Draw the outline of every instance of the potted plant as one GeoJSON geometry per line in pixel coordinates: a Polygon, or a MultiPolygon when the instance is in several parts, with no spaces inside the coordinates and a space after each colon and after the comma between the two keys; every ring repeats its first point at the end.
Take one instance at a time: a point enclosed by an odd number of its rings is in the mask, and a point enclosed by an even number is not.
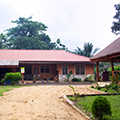
{"type": "Polygon", "coordinates": [[[33,79],[33,83],[35,83],[37,79],[35,76],[33,79]]]}

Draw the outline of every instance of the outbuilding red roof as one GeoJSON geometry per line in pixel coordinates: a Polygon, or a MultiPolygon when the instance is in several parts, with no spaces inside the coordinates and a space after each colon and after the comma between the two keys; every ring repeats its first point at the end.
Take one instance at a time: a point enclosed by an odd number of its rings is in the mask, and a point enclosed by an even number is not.
{"type": "Polygon", "coordinates": [[[29,62],[33,61],[46,62],[90,62],[89,58],[87,57],[83,57],[85,56],[78,55],[68,52],[67,52],[64,50],[17,50],[11,49],[13,50],[9,49],[4,49],[0,50],[0,60],[13,60],[24,61],[22,62],[27,61],[31,61],[29,62]]]}

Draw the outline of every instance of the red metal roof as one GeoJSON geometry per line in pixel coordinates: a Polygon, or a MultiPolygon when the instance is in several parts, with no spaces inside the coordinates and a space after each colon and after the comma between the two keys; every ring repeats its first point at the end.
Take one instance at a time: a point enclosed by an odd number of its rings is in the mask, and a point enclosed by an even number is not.
{"type": "Polygon", "coordinates": [[[0,60],[12,60],[27,61],[31,61],[29,62],[33,61],[46,62],[50,61],[48,62],[90,62],[90,61],[88,57],[83,57],[85,56],[78,55],[68,52],[67,52],[64,50],[17,50],[11,49],[13,50],[9,49],[4,49],[0,50],[0,60]]]}

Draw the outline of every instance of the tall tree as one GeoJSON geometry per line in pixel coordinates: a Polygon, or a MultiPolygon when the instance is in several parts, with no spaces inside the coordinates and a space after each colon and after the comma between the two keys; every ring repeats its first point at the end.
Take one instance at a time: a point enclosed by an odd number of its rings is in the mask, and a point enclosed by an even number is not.
{"type": "Polygon", "coordinates": [[[9,40],[11,44],[9,47],[12,49],[53,49],[55,46],[53,42],[52,44],[50,37],[43,32],[47,30],[47,26],[40,22],[30,20],[33,18],[31,17],[28,18],[20,17],[18,20],[14,21],[11,22],[17,24],[17,26],[9,29],[7,29],[7,35],[9,40]]]}
{"type": "Polygon", "coordinates": [[[60,39],[58,38],[56,42],[54,43],[55,47],[54,49],[61,50],[68,50],[68,49],[65,45],[61,43],[60,39]]]}
{"type": "Polygon", "coordinates": [[[82,55],[88,57],[93,57],[93,56],[99,49],[100,48],[95,48],[93,51],[93,44],[88,42],[89,43],[84,43],[83,49],[80,49],[78,46],[77,49],[75,51],[76,54],[82,55]]]}
{"type": "Polygon", "coordinates": [[[0,49],[4,49],[8,47],[6,46],[10,43],[7,41],[7,36],[2,33],[0,35],[0,49]]]}
{"type": "Polygon", "coordinates": [[[113,33],[117,35],[120,34],[120,4],[116,4],[118,5],[115,5],[115,8],[117,12],[116,13],[114,17],[114,19],[117,21],[114,21],[112,27],[111,28],[113,33]]]}

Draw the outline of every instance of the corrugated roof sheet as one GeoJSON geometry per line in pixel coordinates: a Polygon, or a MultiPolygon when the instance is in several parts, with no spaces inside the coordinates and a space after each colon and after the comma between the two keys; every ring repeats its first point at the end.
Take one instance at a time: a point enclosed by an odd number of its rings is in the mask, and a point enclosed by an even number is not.
{"type": "Polygon", "coordinates": [[[47,61],[54,62],[52,61],[59,62],[64,62],[62,61],[67,62],[90,62],[90,61],[88,57],[83,57],[85,56],[78,55],[71,53],[67,52],[64,50],[18,50],[2,49],[4,50],[0,50],[0,60],[12,60],[27,61],[36,61],[49,62],[47,61]]]}
{"type": "Polygon", "coordinates": [[[119,38],[114,41],[109,45],[97,54],[90,59],[92,60],[104,57],[115,54],[120,53],[120,38],[119,38]]]}
{"type": "Polygon", "coordinates": [[[19,64],[19,60],[0,60],[0,66],[18,66],[19,64]]]}

